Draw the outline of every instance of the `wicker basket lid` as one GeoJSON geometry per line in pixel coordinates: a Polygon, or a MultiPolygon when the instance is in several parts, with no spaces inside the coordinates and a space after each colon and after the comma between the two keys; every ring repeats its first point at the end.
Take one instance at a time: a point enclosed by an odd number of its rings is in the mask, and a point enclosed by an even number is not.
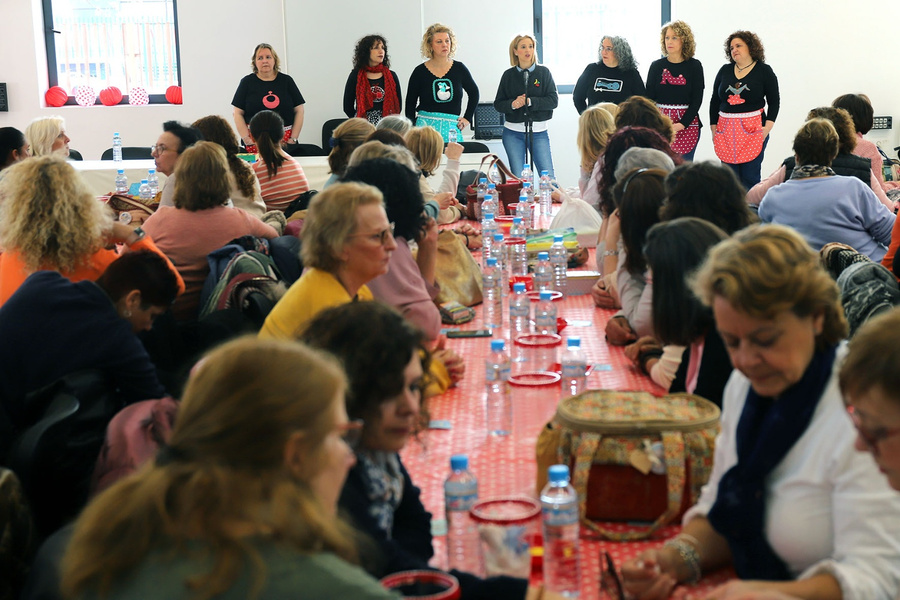
{"type": "Polygon", "coordinates": [[[700,430],[715,426],[720,418],[720,409],[713,403],[699,396],[691,394],[670,394],[659,398],[646,392],[638,392],[603,390],[593,390],[562,400],[557,407],[556,420],[572,430],[605,434],[626,434],[630,435],[668,431],[679,431],[684,432],[700,430]]]}

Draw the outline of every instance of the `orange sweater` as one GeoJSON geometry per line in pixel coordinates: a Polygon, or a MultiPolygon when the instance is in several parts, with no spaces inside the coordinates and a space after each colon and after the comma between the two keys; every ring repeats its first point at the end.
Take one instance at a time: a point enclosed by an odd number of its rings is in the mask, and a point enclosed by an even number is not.
{"type": "MultiPolygon", "coordinates": [[[[0,307],[4,304],[21,285],[31,273],[25,266],[18,251],[13,249],[0,254],[0,307]]],[[[114,250],[101,249],[92,256],[87,263],[71,272],[61,273],[73,282],[88,280],[95,281],[115,259],[119,257],[119,253],[114,250]]],[[[164,257],[172,270],[176,274],[178,281],[179,294],[183,293],[185,288],[183,280],[175,267],[156,246],[148,234],[127,249],[134,250],[150,250],[164,257]]]]}

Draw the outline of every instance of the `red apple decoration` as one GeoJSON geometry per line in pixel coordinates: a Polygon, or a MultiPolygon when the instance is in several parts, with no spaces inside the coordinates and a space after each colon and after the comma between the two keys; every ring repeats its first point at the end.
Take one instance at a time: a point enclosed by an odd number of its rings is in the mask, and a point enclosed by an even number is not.
{"type": "Polygon", "coordinates": [[[68,94],[61,86],[54,86],[49,88],[45,94],[45,101],[48,106],[57,107],[63,106],[68,100],[68,94]]]}
{"type": "Polygon", "coordinates": [[[111,106],[119,104],[123,97],[122,92],[116,86],[111,86],[102,90],[99,95],[101,103],[106,106],[111,106]]]}
{"type": "Polygon", "coordinates": [[[182,90],[181,86],[174,85],[168,87],[165,94],[165,98],[169,103],[178,105],[182,104],[182,90]]]}

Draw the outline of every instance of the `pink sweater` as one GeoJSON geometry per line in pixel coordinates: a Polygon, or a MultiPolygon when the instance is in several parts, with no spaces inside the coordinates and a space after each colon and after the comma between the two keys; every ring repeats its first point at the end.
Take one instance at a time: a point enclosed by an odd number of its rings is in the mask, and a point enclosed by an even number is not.
{"type": "Polygon", "coordinates": [[[197,317],[201,290],[209,271],[207,255],[238,237],[249,235],[270,239],[278,236],[277,231],[242,209],[230,208],[223,206],[197,211],[162,206],[143,223],[143,229],[153,238],[157,246],[175,265],[185,282],[185,293],[176,300],[173,311],[178,320],[189,320],[197,317]]]}
{"type": "Polygon", "coordinates": [[[309,191],[309,184],[299,163],[290,156],[285,155],[285,160],[279,168],[276,175],[270,178],[266,165],[261,159],[252,164],[255,173],[260,183],[262,197],[268,210],[285,210],[299,195],[309,191]]]}

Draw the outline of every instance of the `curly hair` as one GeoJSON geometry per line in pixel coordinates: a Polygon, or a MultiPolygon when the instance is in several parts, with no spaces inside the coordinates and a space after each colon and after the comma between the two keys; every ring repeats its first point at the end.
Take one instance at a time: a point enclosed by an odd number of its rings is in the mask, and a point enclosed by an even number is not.
{"type": "Polygon", "coordinates": [[[250,198],[254,198],[256,177],[252,169],[248,163],[237,156],[239,149],[237,137],[230,124],[225,119],[218,115],[209,115],[194,122],[192,126],[201,132],[204,140],[212,142],[222,146],[226,153],[229,169],[236,182],[236,186],[243,196],[250,198]]]}
{"type": "Polygon", "coordinates": [[[724,45],[724,49],[726,57],[729,62],[734,63],[734,60],[731,55],[731,44],[734,39],[738,38],[745,42],[747,46],[752,60],[765,63],[765,54],[764,47],[759,37],[755,33],[748,31],[742,30],[733,32],[726,40],[724,45]]]}
{"type": "Polygon", "coordinates": [[[91,256],[104,246],[106,232],[112,228],[113,213],[93,195],[76,171],[61,156],[45,155],[20,162],[5,170],[0,186],[0,197],[5,198],[0,205],[0,250],[18,252],[27,270],[56,270],[64,274],[73,272],[88,262],[91,256]]]}
{"type": "Polygon", "coordinates": [[[589,173],[592,171],[596,162],[605,149],[609,137],[616,129],[613,115],[604,108],[597,105],[591,105],[580,115],[576,139],[576,143],[579,149],[581,158],[581,169],[589,173]]]}
{"type": "Polygon", "coordinates": [[[616,129],[620,129],[626,126],[646,127],[654,130],[671,143],[675,137],[675,133],[671,119],[667,116],[662,114],[654,102],[643,96],[631,96],[618,105],[618,111],[615,118],[616,129]]]}
{"type": "Polygon", "coordinates": [[[388,220],[395,224],[394,235],[409,240],[416,240],[424,230],[426,225],[426,217],[424,211],[424,201],[419,182],[419,174],[398,162],[387,158],[374,158],[363,162],[347,170],[341,181],[366,183],[379,189],[384,197],[388,220]]]}
{"type": "Polygon", "coordinates": [[[629,43],[624,38],[617,36],[604,36],[601,41],[598,51],[598,62],[602,62],[602,49],[604,40],[609,40],[613,48],[613,52],[618,63],[618,67],[624,70],[637,70],[638,64],[633,55],[629,43]]]}
{"type": "Polygon", "coordinates": [[[375,131],[375,126],[364,118],[351,118],[340,124],[332,133],[334,144],[328,156],[328,162],[331,173],[340,176],[345,172],[350,156],[354,150],[366,141],[367,137],[375,131]]]}
{"type": "Polygon", "coordinates": [[[258,149],[259,155],[266,167],[269,178],[275,177],[278,170],[286,159],[282,153],[280,144],[284,134],[284,121],[278,113],[270,110],[263,110],[255,114],[249,124],[249,129],[258,149]]]}
{"type": "Polygon", "coordinates": [[[373,49],[376,42],[381,42],[384,50],[384,59],[382,63],[384,67],[390,69],[390,62],[388,50],[388,45],[385,38],[378,34],[372,34],[359,39],[354,49],[353,64],[352,70],[357,71],[368,66],[370,58],[370,51],[373,49]]]}
{"type": "Polygon", "coordinates": [[[458,48],[457,39],[452,29],[440,23],[435,23],[427,28],[424,34],[420,48],[422,57],[428,59],[433,58],[432,42],[435,34],[440,33],[445,33],[449,34],[450,46],[449,58],[453,58],[458,48]]]}
{"type": "Polygon", "coordinates": [[[266,49],[270,51],[273,57],[274,61],[273,71],[277,74],[280,70],[280,59],[274,48],[269,43],[260,43],[255,47],[251,60],[252,73],[258,74],[258,69],[255,62],[260,49],[266,49]]]}
{"type": "Polygon", "coordinates": [[[663,25],[660,38],[661,50],[664,57],[668,55],[665,42],[665,39],[668,29],[672,29],[674,33],[682,42],[682,56],[686,61],[694,56],[696,49],[695,39],[692,30],[684,21],[676,20],[663,25]]]}
{"type": "Polygon", "coordinates": [[[834,127],[838,135],[839,141],[839,153],[851,154],[856,147],[857,141],[856,130],[852,119],[848,111],[842,108],[838,108],[833,106],[825,106],[815,108],[810,110],[806,118],[809,120],[816,118],[821,118],[828,119],[834,127]]]}
{"type": "MultiPolygon", "coordinates": [[[[400,394],[403,389],[405,368],[416,353],[422,358],[422,369],[427,375],[430,359],[423,333],[393,308],[379,301],[347,303],[321,312],[311,322],[300,338],[306,344],[329,352],[340,360],[350,379],[346,400],[348,416],[352,419],[365,419],[365,430],[378,425],[380,405],[400,394]]],[[[424,407],[420,411],[420,427],[428,421],[424,407]]]]}
{"type": "Polygon", "coordinates": [[[443,138],[434,128],[427,127],[413,127],[405,136],[406,145],[420,163],[420,168],[423,174],[427,177],[431,176],[440,163],[443,151],[443,138]]]}
{"type": "Polygon", "coordinates": [[[832,106],[847,110],[853,121],[856,131],[862,134],[868,133],[874,125],[874,109],[868,97],[863,94],[844,94],[833,101],[832,106]]]}
{"type": "Polygon", "coordinates": [[[781,312],[790,311],[802,318],[824,314],[823,332],[816,337],[816,344],[820,349],[837,343],[847,336],[848,326],[840,300],[840,291],[836,282],[822,266],[817,252],[813,251],[806,240],[792,228],[775,224],[751,225],[714,247],[705,262],[696,273],[691,284],[695,294],[708,306],[712,305],[715,297],[721,297],[734,308],[754,318],[773,319],[781,312]]]}
{"type": "Polygon", "coordinates": [[[758,221],[748,206],[746,200],[746,192],[731,169],[717,162],[704,161],[686,163],[676,168],[666,179],[667,199],[660,213],[662,220],[673,220],[680,217],[696,217],[711,222],[730,235],[758,221]]]}
{"type": "Polygon", "coordinates": [[[663,152],[668,155],[676,166],[683,163],[684,159],[672,150],[669,143],[656,131],[643,127],[636,127],[626,126],[616,132],[609,138],[606,149],[601,157],[601,177],[598,187],[600,198],[599,210],[602,216],[607,216],[615,210],[615,204],[612,195],[612,189],[616,182],[615,172],[619,159],[624,152],[632,147],[652,148],[663,152]]]}
{"type": "Polygon", "coordinates": [[[634,275],[642,275],[647,267],[643,247],[647,231],[654,225],[660,221],[659,212],[665,198],[664,180],[667,174],[665,170],[641,168],[630,170],[613,189],[621,225],[621,237],[626,253],[624,267],[634,275]]]}
{"type": "Polygon", "coordinates": [[[225,150],[217,144],[209,141],[200,141],[184,151],[175,168],[176,179],[175,183],[174,204],[176,208],[192,211],[198,211],[224,205],[230,197],[233,181],[228,165],[225,150]]]}

